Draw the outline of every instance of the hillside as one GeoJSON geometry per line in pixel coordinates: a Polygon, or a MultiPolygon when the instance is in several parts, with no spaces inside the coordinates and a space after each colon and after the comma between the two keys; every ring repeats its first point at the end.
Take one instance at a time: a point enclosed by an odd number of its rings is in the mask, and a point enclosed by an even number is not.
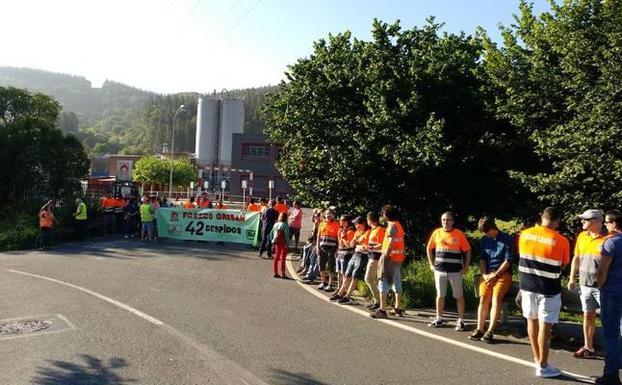
{"type": "MultiPolygon", "coordinates": [[[[194,136],[198,93],[185,93],[164,95],[143,90],[106,79],[101,88],[93,88],[90,82],[85,77],[26,68],[0,67],[0,86],[10,86],[48,94],[56,99],[64,109],[58,125],[64,132],[71,133],[79,137],[92,156],[107,153],[151,153],[160,151],[163,144],[169,142],[172,117],[175,110],[183,103],[190,112],[176,123],[176,147],[183,151],[194,152],[194,136]]],[[[264,102],[267,93],[274,91],[276,87],[264,87],[229,91],[226,96],[244,98],[246,107],[246,120],[245,131],[250,132],[262,132],[264,127],[260,114],[260,109],[264,102]]],[[[225,96],[215,92],[214,96],[225,96]]]]}

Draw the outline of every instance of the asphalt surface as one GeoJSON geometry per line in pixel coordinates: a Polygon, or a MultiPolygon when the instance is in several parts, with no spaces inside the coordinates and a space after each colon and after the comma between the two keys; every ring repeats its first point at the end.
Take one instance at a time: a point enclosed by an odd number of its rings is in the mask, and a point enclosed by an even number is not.
{"type": "MultiPolygon", "coordinates": [[[[54,322],[49,329],[22,335],[0,335],[0,384],[97,384],[295,384],[556,384],[585,382],[572,376],[545,380],[534,377],[534,369],[523,364],[531,361],[530,347],[522,340],[502,340],[493,346],[466,340],[467,332],[456,332],[451,328],[432,330],[426,327],[426,315],[414,313],[398,321],[402,328],[375,320],[319,298],[294,280],[272,278],[272,262],[258,258],[255,252],[241,245],[167,241],[155,244],[119,239],[61,246],[46,252],[35,251],[0,253],[0,325],[17,320],[45,319],[54,322]],[[412,329],[446,338],[442,340],[415,333],[412,329]],[[493,352],[495,356],[469,350],[469,346],[493,352]]],[[[586,376],[597,375],[602,372],[602,360],[574,360],[566,350],[553,350],[550,361],[560,369],[586,376]]]]}

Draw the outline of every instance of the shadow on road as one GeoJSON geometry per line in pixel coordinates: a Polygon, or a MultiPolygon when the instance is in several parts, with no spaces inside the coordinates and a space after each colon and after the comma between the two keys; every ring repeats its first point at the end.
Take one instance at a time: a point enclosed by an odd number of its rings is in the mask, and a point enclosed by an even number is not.
{"type": "Polygon", "coordinates": [[[128,260],[150,258],[159,255],[150,253],[165,253],[170,257],[196,258],[215,261],[229,259],[246,259],[243,253],[253,251],[244,245],[229,243],[218,245],[213,242],[200,242],[167,240],[163,239],[156,243],[131,240],[107,238],[96,240],[90,240],[86,242],[60,245],[48,251],[48,253],[68,257],[87,255],[107,258],[128,260]]]}
{"type": "Polygon", "coordinates": [[[272,368],[272,379],[270,382],[271,384],[304,385],[328,385],[327,383],[314,379],[313,376],[308,373],[294,373],[279,369],[272,368]]]}
{"type": "Polygon", "coordinates": [[[90,355],[79,355],[85,364],[54,360],[50,361],[52,367],[46,368],[41,367],[37,369],[37,375],[32,381],[33,384],[42,385],[82,385],[86,384],[93,385],[122,385],[131,383],[136,381],[132,379],[124,379],[113,371],[127,366],[126,360],[119,358],[113,358],[109,360],[107,365],[99,359],[90,355]]]}

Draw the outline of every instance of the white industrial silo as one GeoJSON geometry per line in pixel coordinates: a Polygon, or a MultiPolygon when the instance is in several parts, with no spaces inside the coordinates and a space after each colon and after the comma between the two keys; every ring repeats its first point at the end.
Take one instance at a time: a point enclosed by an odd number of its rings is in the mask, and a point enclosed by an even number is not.
{"type": "Polygon", "coordinates": [[[218,162],[222,165],[231,165],[232,155],[232,141],[234,133],[244,133],[244,124],[245,120],[244,107],[244,101],[240,99],[225,99],[221,101],[220,120],[219,158],[218,162]]]}
{"type": "Polygon", "coordinates": [[[196,137],[195,152],[199,164],[203,165],[207,165],[218,162],[217,155],[218,144],[219,108],[220,101],[207,97],[199,97],[197,109],[196,132],[196,137]]]}

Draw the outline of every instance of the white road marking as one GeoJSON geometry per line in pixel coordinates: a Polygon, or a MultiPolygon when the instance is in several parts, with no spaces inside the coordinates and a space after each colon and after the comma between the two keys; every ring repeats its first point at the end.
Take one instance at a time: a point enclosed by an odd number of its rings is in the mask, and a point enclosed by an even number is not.
{"type": "MultiPolygon", "coordinates": [[[[268,385],[268,384],[233,361],[223,356],[208,346],[197,342],[190,337],[186,335],[169,325],[157,319],[127,305],[113,299],[79,286],[66,282],[52,278],[36,274],[15,270],[8,269],[8,272],[19,274],[49,281],[75,289],[98,298],[140,317],[151,323],[164,329],[172,336],[178,338],[198,351],[200,355],[221,378],[228,385],[238,385],[243,382],[246,385],[268,385]]],[[[74,326],[59,314],[58,316],[73,327],[74,326]]]]}
{"type": "MultiPolygon", "coordinates": [[[[403,324],[389,319],[380,319],[375,320],[402,330],[439,341],[462,348],[525,366],[534,369],[534,362],[511,356],[468,344],[409,326],[403,324]]],[[[289,273],[304,290],[325,301],[342,309],[348,310],[355,313],[363,316],[369,319],[369,312],[352,306],[345,306],[330,302],[329,298],[313,289],[313,287],[302,283],[297,274],[291,260],[288,260],[287,264],[289,273]]],[[[562,371],[564,375],[572,377],[585,383],[596,383],[589,377],[566,371],[562,371]]]]}
{"type": "Polygon", "coordinates": [[[100,299],[129,312],[155,325],[159,326],[163,325],[163,322],[140,311],[130,306],[98,293],[94,292],[90,290],[67,282],[62,281],[52,278],[40,275],[16,270],[6,270],[13,273],[14,273],[50,281],[59,284],[76,289],[83,292],[100,299]]]}

